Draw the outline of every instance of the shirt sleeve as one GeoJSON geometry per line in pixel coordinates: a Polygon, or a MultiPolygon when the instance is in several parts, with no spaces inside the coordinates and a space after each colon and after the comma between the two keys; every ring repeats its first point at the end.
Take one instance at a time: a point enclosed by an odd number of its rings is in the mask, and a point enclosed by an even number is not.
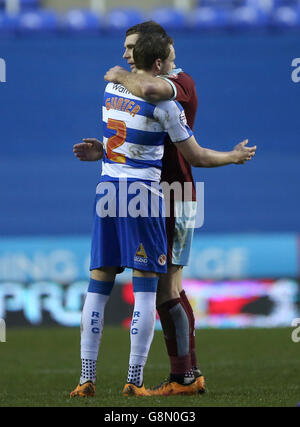
{"type": "Polygon", "coordinates": [[[157,76],[157,78],[160,78],[164,80],[170,84],[173,90],[173,96],[169,99],[171,100],[175,100],[177,97],[177,90],[176,86],[173,82],[172,80],[165,76],[157,76]]]}
{"type": "Polygon", "coordinates": [[[160,122],[164,129],[169,135],[172,142],[180,142],[184,141],[192,136],[193,132],[187,124],[187,122],[184,110],[181,105],[177,102],[173,101],[165,101],[158,103],[154,111],[154,117],[160,122]]]}
{"type": "Polygon", "coordinates": [[[174,76],[170,75],[169,77],[164,77],[164,79],[170,83],[173,88],[174,93],[176,93],[176,94],[175,98],[171,98],[181,103],[187,103],[191,102],[192,97],[195,90],[195,86],[194,82],[192,78],[189,74],[182,72],[174,76]]]}

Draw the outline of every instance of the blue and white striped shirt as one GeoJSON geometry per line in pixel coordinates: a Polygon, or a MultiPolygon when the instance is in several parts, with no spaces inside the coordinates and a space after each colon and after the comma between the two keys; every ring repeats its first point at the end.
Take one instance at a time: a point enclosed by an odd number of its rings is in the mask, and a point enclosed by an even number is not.
{"type": "Polygon", "coordinates": [[[154,104],[148,102],[131,94],[126,88],[119,84],[108,83],[104,94],[103,117],[103,135],[104,151],[101,180],[117,180],[121,178],[132,180],[160,181],[162,161],[164,150],[164,142],[167,132],[173,142],[181,142],[194,135],[187,124],[184,111],[180,104],[175,101],[165,101],[154,104]]]}

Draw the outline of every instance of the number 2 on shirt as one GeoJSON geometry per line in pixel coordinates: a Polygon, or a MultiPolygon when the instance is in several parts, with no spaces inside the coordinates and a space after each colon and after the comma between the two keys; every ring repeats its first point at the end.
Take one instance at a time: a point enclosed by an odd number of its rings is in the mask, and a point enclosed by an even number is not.
{"type": "Polygon", "coordinates": [[[114,152],[113,150],[119,147],[125,143],[127,134],[127,130],[125,122],[118,120],[109,118],[107,124],[108,129],[116,130],[117,133],[109,138],[107,142],[106,149],[108,159],[115,162],[125,164],[126,162],[126,155],[114,152]]]}

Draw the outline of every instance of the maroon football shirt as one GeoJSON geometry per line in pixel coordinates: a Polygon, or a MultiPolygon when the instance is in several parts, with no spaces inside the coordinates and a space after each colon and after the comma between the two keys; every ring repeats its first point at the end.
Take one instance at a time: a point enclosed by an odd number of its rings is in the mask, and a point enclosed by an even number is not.
{"type": "MultiPolygon", "coordinates": [[[[166,182],[170,184],[177,181],[181,183],[183,188],[184,182],[191,182],[193,186],[192,200],[196,200],[195,187],[190,164],[187,162],[179,151],[171,141],[168,135],[165,141],[164,157],[163,155],[161,182],[166,182]]],[[[189,127],[193,130],[194,123],[198,105],[198,101],[196,91],[195,84],[191,76],[184,72],[180,72],[177,74],[172,74],[167,77],[176,86],[177,92],[176,100],[180,103],[184,109],[189,127]]]]}
{"type": "MultiPolygon", "coordinates": [[[[161,181],[170,184],[174,182],[180,182],[183,190],[184,186],[184,182],[192,182],[192,201],[196,201],[196,194],[195,187],[190,164],[186,161],[180,152],[167,135],[165,142],[164,155],[163,157],[161,181]]],[[[180,72],[177,74],[171,74],[168,77],[176,87],[177,91],[176,101],[180,103],[184,109],[189,127],[193,130],[198,104],[198,100],[196,92],[195,84],[191,76],[184,72],[180,72]]],[[[166,218],[166,227],[168,250],[168,263],[172,263],[172,255],[173,243],[179,238],[178,231],[175,227],[174,208],[174,200],[172,200],[172,191],[171,193],[170,208],[171,216],[166,218]]],[[[186,202],[188,199],[187,195],[185,195],[186,202]]]]}

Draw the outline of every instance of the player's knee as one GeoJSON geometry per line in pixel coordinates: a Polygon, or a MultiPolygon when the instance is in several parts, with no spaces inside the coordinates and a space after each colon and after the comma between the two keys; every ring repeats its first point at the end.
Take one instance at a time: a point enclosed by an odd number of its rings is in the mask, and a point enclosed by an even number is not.
{"type": "Polygon", "coordinates": [[[133,275],[136,277],[158,277],[158,274],[154,272],[146,271],[141,270],[133,269],[133,275]]]}
{"type": "Polygon", "coordinates": [[[91,271],[91,278],[100,281],[108,281],[110,282],[115,280],[115,277],[117,273],[117,268],[115,267],[100,267],[102,268],[95,269],[91,271]]]}
{"type": "Polygon", "coordinates": [[[180,297],[180,291],[182,288],[182,283],[181,268],[177,266],[168,266],[168,273],[161,275],[159,281],[158,285],[157,298],[157,306],[158,306],[166,302],[180,297]]]}
{"type": "Polygon", "coordinates": [[[163,282],[165,283],[159,283],[157,294],[157,298],[156,303],[157,307],[166,302],[177,298],[181,298],[177,288],[178,287],[173,284],[172,286],[172,282],[167,283],[163,282]]]}

